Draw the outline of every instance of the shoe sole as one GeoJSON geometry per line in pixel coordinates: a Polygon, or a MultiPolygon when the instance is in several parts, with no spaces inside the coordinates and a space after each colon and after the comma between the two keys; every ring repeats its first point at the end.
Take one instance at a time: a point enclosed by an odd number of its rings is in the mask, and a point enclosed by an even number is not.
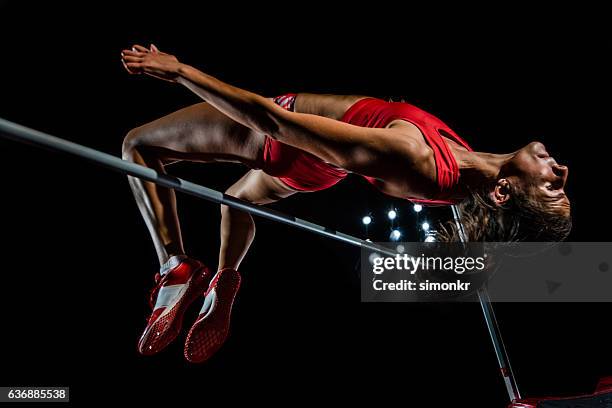
{"type": "Polygon", "coordinates": [[[235,297],[240,286],[241,279],[237,270],[223,270],[221,275],[219,276],[213,289],[209,291],[204,302],[209,304],[204,316],[200,315],[190,330],[187,336],[184,351],[184,355],[187,361],[194,363],[201,363],[206,361],[219,350],[229,335],[230,321],[231,312],[235,297]]]}
{"type": "Polygon", "coordinates": [[[202,265],[198,268],[190,279],[186,283],[187,287],[178,302],[171,308],[164,311],[153,324],[148,327],[142,335],[138,344],[138,350],[143,355],[151,355],[159,353],[178,337],[182,328],[183,318],[185,313],[189,307],[201,294],[207,287],[210,281],[210,275],[206,267],[202,265]]]}

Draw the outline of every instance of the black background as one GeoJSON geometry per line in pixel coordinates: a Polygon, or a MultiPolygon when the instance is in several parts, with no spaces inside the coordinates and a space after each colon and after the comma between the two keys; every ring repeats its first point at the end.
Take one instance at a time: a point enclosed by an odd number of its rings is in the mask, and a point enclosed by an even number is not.
{"type": "MultiPolygon", "coordinates": [[[[83,404],[120,398],[140,403],[167,401],[208,403],[246,397],[253,403],[288,404],[305,403],[398,403],[408,406],[505,406],[506,394],[478,304],[360,304],[356,249],[263,220],[258,220],[258,237],[242,266],[243,284],[233,317],[231,338],[217,355],[205,365],[190,365],[183,360],[181,339],[160,355],[147,358],[137,355],[136,344],[149,310],[145,299],[157,266],[153,249],[124,177],[72,158],[0,140],[2,184],[2,237],[0,385],[68,385],[73,403],[83,404]]],[[[558,161],[571,167],[568,191],[572,199],[575,226],[570,241],[608,241],[608,110],[610,45],[598,10],[512,8],[463,10],[418,10],[412,5],[352,4],[339,14],[313,3],[260,6],[132,3],[124,5],[43,6],[37,3],[0,1],[0,116],[119,156],[122,137],[131,128],[199,100],[180,86],[124,73],[119,52],[134,43],[155,43],[159,48],[231,84],[269,96],[287,92],[312,92],[401,97],[439,116],[480,151],[510,152],[533,140],[542,140],[558,161]]],[[[590,393],[599,377],[612,374],[609,304],[499,304],[496,309],[521,390],[526,395],[590,393]]],[[[397,206],[406,238],[417,238],[409,204],[381,196],[360,179],[351,178],[324,192],[294,196],[272,207],[346,232],[363,236],[360,218],[368,212],[375,218],[370,237],[384,241],[389,231],[384,219],[386,209],[397,206]]],[[[218,206],[182,195],[178,198],[187,251],[214,266],[218,252],[218,206]]],[[[222,191],[246,171],[241,166],[178,164],[171,173],[222,191]]],[[[427,209],[422,216],[431,219],[445,214],[427,209]]],[[[585,261],[585,268],[597,267],[599,260],[585,261]]]]}

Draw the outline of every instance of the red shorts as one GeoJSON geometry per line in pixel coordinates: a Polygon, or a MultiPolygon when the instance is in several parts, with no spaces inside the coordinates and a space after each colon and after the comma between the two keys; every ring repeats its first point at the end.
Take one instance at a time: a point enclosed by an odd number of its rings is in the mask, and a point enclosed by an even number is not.
{"type": "MultiPolygon", "coordinates": [[[[291,188],[302,191],[317,191],[329,188],[345,178],[348,174],[346,170],[330,164],[307,152],[289,145],[280,142],[267,135],[265,143],[261,168],[266,174],[277,177],[291,188]]],[[[274,98],[274,102],[286,109],[292,111],[295,100],[295,94],[287,94],[274,98]]]]}

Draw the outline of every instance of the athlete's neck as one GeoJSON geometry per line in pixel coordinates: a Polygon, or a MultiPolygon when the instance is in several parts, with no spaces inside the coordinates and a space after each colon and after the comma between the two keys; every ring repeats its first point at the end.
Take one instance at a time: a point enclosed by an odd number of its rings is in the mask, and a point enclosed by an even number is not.
{"type": "Polygon", "coordinates": [[[474,187],[485,183],[494,182],[498,179],[502,166],[508,162],[514,155],[514,153],[502,154],[498,154],[482,152],[472,152],[458,148],[451,148],[458,165],[460,171],[462,184],[469,187],[474,187]]]}

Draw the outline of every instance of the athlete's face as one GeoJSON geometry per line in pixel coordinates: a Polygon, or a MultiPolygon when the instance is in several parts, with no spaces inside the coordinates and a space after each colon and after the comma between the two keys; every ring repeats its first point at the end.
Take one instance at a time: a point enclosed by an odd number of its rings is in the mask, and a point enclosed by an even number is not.
{"type": "Polygon", "coordinates": [[[561,214],[565,216],[569,216],[570,210],[570,202],[564,190],[568,174],[568,168],[557,163],[555,159],[548,154],[544,145],[539,142],[532,142],[516,152],[513,158],[501,169],[510,183],[517,183],[524,187],[530,187],[535,190],[536,195],[539,199],[544,201],[561,214]]]}

